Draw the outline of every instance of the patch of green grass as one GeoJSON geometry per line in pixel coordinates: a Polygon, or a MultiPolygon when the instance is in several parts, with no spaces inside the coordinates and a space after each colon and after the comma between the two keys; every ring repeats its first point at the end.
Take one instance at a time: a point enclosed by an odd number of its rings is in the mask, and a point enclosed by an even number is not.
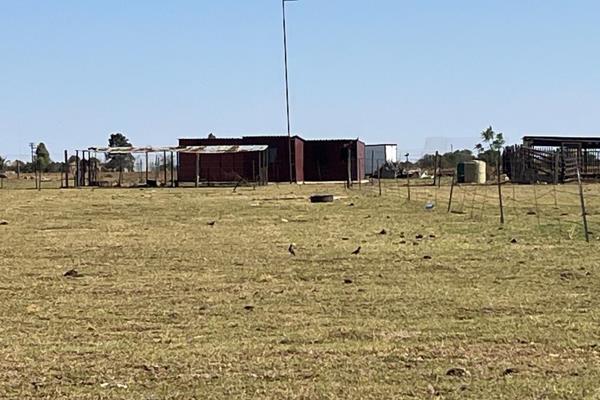
{"type": "MultiPolygon", "coordinates": [[[[271,186],[264,188],[221,189],[91,190],[0,191],[1,217],[9,223],[0,227],[0,398],[154,399],[205,398],[393,398],[554,399],[595,398],[600,395],[599,278],[596,263],[598,242],[584,243],[579,230],[569,240],[568,219],[579,220],[576,187],[563,187],[559,209],[553,209],[553,197],[539,199],[540,226],[535,215],[527,214],[533,203],[530,186],[516,188],[517,201],[507,200],[506,225],[500,227],[493,187],[478,190],[471,219],[471,203],[465,200],[463,214],[447,214],[448,188],[413,187],[412,201],[407,203],[404,183],[386,182],[379,198],[376,185],[345,191],[342,186],[271,186]],[[307,197],[314,192],[330,192],[342,197],[331,204],[309,204],[307,197]],[[62,277],[69,268],[79,270],[80,278],[62,277]],[[425,203],[437,197],[438,207],[426,212],[425,203]],[[290,243],[296,243],[296,258],[286,252],[290,243]],[[446,375],[451,368],[465,369],[455,377],[446,375]],[[361,255],[349,254],[360,245],[361,255]]],[[[591,231],[596,229],[594,194],[600,187],[590,185],[591,231]]],[[[472,198],[474,187],[457,188],[455,199],[472,198]]],[[[551,188],[538,188],[541,195],[551,188]]]]}

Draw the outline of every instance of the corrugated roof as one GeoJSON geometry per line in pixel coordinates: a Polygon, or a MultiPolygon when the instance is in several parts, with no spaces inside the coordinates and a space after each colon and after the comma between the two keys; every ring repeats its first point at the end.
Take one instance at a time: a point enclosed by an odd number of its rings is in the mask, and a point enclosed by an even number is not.
{"type": "MultiPolygon", "coordinates": [[[[251,138],[286,138],[289,136],[286,134],[282,135],[245,135],[238,137],[210,137],[212,138],[206,137],[179,137],[178,140],[216,140],[237,140],[251,138]]],[[[292,134],[290,138],[295,138],[299,139],[306,140],[296,134],[292,134]]]]}
{"type": "Polygon", "coordinates": [[[562,144],[581,144],[585,148],[595,148],[600,147],[600,137],[587,137],[565,136],[555,136],[538,135],[534,136],[524,136],[522,141],[534,146],[558,146],[562,144]]]}
{"type": "Polygon", "coordinates": [[[178,148],[177,152],[182,153],[214,154],[231,153],[251,152],[255,152],[264,151],[268,149],[268,145],[238,145],[230,146],[224,145],[226,146],[189,146],[182,148],[178,148]]]}
{"type": "Polygon", "coordinates": [[[141,147],[91,147],[87,149],[90,151],[114,154],[124,154],[140,153],[163,152],[187,153],[202,154],[217,154],[230,153],[253,152],[264,151],[268,149],[268,145],[210,145],[206,146],[173,146],[155,147],[151,146],[141,147]]]}
{"type": "Polygon", "coordinates": [[[346,139],[343,138],[339,139],[307,139],[304,141],[311,142],[350,142],[359,141],[361,140],[356,138],[352,139],[346,139]]]}

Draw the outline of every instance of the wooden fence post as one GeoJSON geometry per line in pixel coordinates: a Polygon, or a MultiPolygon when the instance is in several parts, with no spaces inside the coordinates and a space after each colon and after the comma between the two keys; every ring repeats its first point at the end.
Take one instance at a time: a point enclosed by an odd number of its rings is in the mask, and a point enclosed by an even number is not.
{"type": "Polygon", "coordinates": [[[69,188],[69,167],[68,154],[67,150],[64,151],[65,165],[65,188],[69,188]]]}
{"type": "Polygon", "coordinates": [[[451,211],[453,196],[454,187],[455,183],[456,171],[455,171],[452,177],[451,187],[450,190],[450,194],[448,204],[448,213],[452,212],[451,211]]]}
{"type": "Polygon", "coordinates": [[[351,150],[350,146],[348,146],[347,153],[347,186],[349,190],[352,185],[352,177],[351,158],[351,150]]]}
{"type": "Polygon", "coordinates": [[[381,177],[381,173],[379,163],[379,161],[377,161],[378,177],[378,183],[379,195],[381,198],[382,194],[382,190],[381,177]]]}
{"type": "Polygon", "coordinates": [[[433,185],[434,186],[438,185],[437,184],[438,174],[438,161],[439,153],[440,152],[436,151],[434,160],[433,185]]]}
{"type": "Polygon", "coordinates": [[[171,187],[173,188],[175,187],[174,172],[174,154],[172,150],[170,153],[170,173],[171,187]]]}
{"type": "Polygon", "coordinates": [[[148,184],[149,176],[149,155],[147,151],[145,153],[145,176],[146,184],[148,184]]]}
{"type": "Polygon", "coordinates": [[[199,187],[200,173],[200,162],[199,153],[196,153],[196,173],[195,186],[196,188],[199,187]]]}
{"type": "Polygon", "coordinates": [[[166,151],[163,151],[163,173],[164,187],[167,187],[167,155],[166,151]]]}
{"type": "Polygon", "coordinates": [[[501,164],[499,159],[500,157],[500,153],[499,156],[497,160],[497,178],[498,194],[499,198],[500,216],[500,223],[503,224],[505,223],[504,213],[503,206],[502,187],[501,182],[501,173],[500,166],[501,164]]]}
{"type": "Polygon", "coordinates": [[[579,166],[578,164],[577,169],[577,176],[579,189],[581,209],[582,214],[582,218],[584,230],[585,239],[589,244],[589,235],[587,219],[587,213],[586,211],[584,195],[579,166]]]}
{"type": "Polygon", "coordinates": [[[533,185],[534,191],[534,197],[535,211],[537,219],[538,228],[542,227],[541,226],[539,211],[539,206],[538,201],[537,190],[536,185],[537,187],[537,181],[534,181],[533,185]]]}

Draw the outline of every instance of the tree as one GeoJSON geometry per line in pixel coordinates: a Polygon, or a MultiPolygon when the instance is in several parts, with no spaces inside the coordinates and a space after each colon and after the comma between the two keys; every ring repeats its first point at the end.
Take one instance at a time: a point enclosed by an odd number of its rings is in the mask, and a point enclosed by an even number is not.
{"type": "Polygon", "coordinates": [[[478,152],[478,157],[490,165],[499,166],[501,151],[506,142],[501,132],[496,133],[491,126],[481,132],[481,136],[482,142],[478,143],[475,148],[478,152]]]}
{"type": "Polygon", "coordinates": [[[44,143],[42,142],[38,144],[38,145],[35,152],[36,156],[37,167],[39,171],[46,171],[49,165],[52,161],[51,161],[49,153],[44,143]]]}
{"type": "MultiPolygon", "coordinates": [[[[126,170],[133,171],[134,169],[135,158],[130,154],[113,154],[109,153],[105,155],[107,159],[106,168],[119,171],[126,170]]],[[[126,137],[121,133],[115,133],[110,135],[109,142],[109,147],[132,147],[132,145],[126,137]]]]}
{"type": "Polygon", "coordinates": [[[449,152],[442,155],[441,164],[442,162],[442,168],[455,168],[459,163],[463,162],[472,161],[474,158],[472,151],[467,149],[462,150],[457,150],[453,152],[449,152]]]}
{"type": "MultiPolygon", "coordinates": [[[[457,150],[453,152],[448,152],[440,155],[441,168],[455,168],[458,163],[466,161],[472,161],[474,158],[473,153],[467,149],[462,150],[457,150]]],[[[425,154],[422,158],[417,161],[417,165],[421,168],[426,169],[430,169],[434,168],[435,164],[435,155],[431,154],[425,154]]]]}
{"type": "Polygon", "coordinates": [[[6,162],[7,160],[1,156],[0,157],[0,171],[3,171],[6,164],[6,162]]]}

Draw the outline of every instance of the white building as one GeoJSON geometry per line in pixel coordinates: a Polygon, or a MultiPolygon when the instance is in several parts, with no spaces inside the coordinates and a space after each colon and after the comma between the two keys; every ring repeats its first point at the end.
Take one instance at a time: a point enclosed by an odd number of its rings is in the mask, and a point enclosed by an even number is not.
{"type": "Polygon", "coordinates": [[[365,169],[366,175],[371,175],[377,171],[378,165],[380,166],[388,162],[397,162],[397,144],[374,144],[372,145],[365,145],[365,169]]]}

